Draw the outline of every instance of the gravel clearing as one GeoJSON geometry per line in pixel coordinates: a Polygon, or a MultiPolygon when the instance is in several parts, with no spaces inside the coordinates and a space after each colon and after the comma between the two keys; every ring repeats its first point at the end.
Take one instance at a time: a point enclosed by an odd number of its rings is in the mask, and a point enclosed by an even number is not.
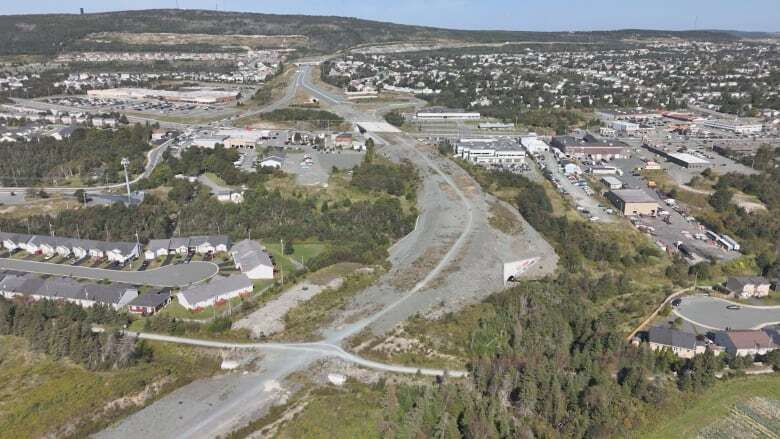
{"type": "Polygon", "coordinates": [[[279,297],[269,302],[261,308],[244,318],[234,324],[234,328],[245,328],[250,330],[254,337],[268,336],[283,331],[285,327],[284,322],[284,317],[288,312],[299,304],[312,298],[327,288],[336,289],[343,285],[343,278],[335,278],[325,285],[319,285],[306,281],[297,284],[286,291],[279,297]]]}

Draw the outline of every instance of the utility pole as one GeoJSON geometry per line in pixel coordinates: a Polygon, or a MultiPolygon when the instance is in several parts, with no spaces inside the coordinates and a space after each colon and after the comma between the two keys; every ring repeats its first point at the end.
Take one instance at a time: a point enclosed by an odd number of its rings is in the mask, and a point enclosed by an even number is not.
{"type": "Polygon", "coordinates": [[[126,186],[127,190],[128,204],[130,203],[131,194],[130,187],[128,172],[128,167],[130,163],[129,159],[127,158],[122,158],[121,163],[124,169],[125,178],[126,186]]]}
{"type": "MultiPolygon", "coordinates": [[[[283,268],[280,263],[279,268],[280,266],[281,284],[284,285],[284,277],[283,268]]],[[[280,240],[281,248],[281,254],[284,254],[284,240],[282,239],[280,240]]]]}

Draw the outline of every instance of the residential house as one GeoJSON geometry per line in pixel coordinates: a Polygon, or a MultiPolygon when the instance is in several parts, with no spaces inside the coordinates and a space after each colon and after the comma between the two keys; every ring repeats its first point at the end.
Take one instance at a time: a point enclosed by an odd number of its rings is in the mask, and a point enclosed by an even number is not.
{"type": "Polygon", "coordinates": [[[677,356],[681,358],[691,358],[697,354],[705,353],[706,345],[698,341],[695,335],[693,334],[669,328],[665,326],[656,326],[650,328],[648,332],[648,342],[651,349],[655,351],[665,349],[669,349],[677,356]]]}
{"type": "Polygon", "coordinates": [[[248,277],[251,279],[274,279],[274,265],[268,253],[256,241],[248,240],[244,240],[235,244],[231,250],[231,255],[237,268],[248,277]]]}
{"type": "Polygon", "coordinates": [[[757,276],[755,277],[730,277],[726,283],[726,288],[730,293],[739,298],[760,297],[765,297],[769,295],[771,284],[768,280],[762,277],[757,276]]]}
{"type": "Polygon", "coordinates": [[[737,330],[735,331],[723,331],[715,333],[715,342],[722,347],[729,353],[736,356],[763,355],[779,347],[768,332],[764,330],[737,330]]]}
{"type": "Polygon", "coordinates": [[[151,291],[137,297],[128,303],[128,311],[134,314],[138,314],[146,316],[154,314],[170,303],[171,299],[170,289],[164,289],[157,291],[151,291]]]}
{"type": "Polygon", "coordinates": [[[237,274],[227,277],[218,276],[212,279],[207,283],[192,286],[181,291],[177,296],[179,303],[187,309],[193,310],[200,309],[219,304],[234,298],[251,294],[253,290],[253,283],[245,274],[237,274]]]}

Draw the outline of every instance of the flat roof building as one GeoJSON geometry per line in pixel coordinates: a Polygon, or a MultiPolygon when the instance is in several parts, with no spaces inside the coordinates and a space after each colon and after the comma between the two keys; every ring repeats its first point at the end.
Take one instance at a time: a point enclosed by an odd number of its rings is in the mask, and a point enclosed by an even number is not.
{"type": "Polygon", "coordinates": [[[642,190],[636,189],[623,189],[619,190],[613,190],[606,193],[606,198],[620,211],[625,215],[645,215],[652,216],[656,214],[658,209],[657,201],[653,197],[642,190]]]}
{"type": "Polygon", "coordinates": [[[665,155],[668,159],[668,160],[680,166],[691,169],[701,169],[710,167],[713,165],[708,161],[706,160],[688,153],[669,153],[665,155]]]}
{"type": "Polygon", "coordinates": [[[607,160],[621,158],[626,156],[627,145],[619,141],[603,139],[599,139],[590,134],[586,134],[583,138],[578,138],[571,136],[557,136],[552,138],[551,145],[567,155],[578,158],[589,158],[598,160],[605,159],[607,160]]]}

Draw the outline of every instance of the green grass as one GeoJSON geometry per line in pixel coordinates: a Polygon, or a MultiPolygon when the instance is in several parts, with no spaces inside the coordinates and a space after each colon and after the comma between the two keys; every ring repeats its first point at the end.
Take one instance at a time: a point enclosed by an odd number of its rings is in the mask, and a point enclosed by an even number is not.
{"type": "Polygon", "coordinates": [[[220,186],[226,187],[229,186],[221,177],[212,172],[207,172],[203,175],[216,184],[220,186]]]}
{"type": "Polygon", "coordinates": [[[120,416],[127,415],[129,410],[103,412],[103,408],[110,402],[122,397],[137,394],[149,384],[165,378],[171,381],[162,388],[165,393],[196,378],[208,376],[217,370],[220,362],[214,357],[202,357],[189,348],[150,343],[154,351],[154,361],[123,369],[98,372],[91,372],[66,360],[55,360],[45,355],[29,352],[25,340],[14,337],[0,337],[0,437],[21,439],[39,437],[55,432],[68,424],[74,427],[68,436],[83,437],[104,427],[120,416]]]}
{"type": "Polygon", "coordinates": [[[646,439],[656,439],[696,437],[701,430],[719,420],[728,416],[732,408],[738,403],[743,403],[753,397],[762,397],[777,398],[780,393],[780,374],[732,379],[718,383],[698,396],[687,399],[682,399],[660,410],[654,410],[645,428],[638,431],[636,437],[646,439]]]}
{"type": "Polygon", "coordinates": [[[325,249],[327,244],[323,243],[297,243],[293,242],[293,255],[284,255],[281,250],[281,243],[277,242],[278,243],[266,243],[264,244],[268,250],[275,258],[280,258],[276,263],[284,263],[286,259],[288,263],[285,268],[285,272],[289,272],[288,269],[294,265],[288,261],[292,256],[299,264],[302,259],[304,264],[309,260],[323,252],[325,249]]]}
{"type": "Polygon", "coordinates": [[[354,383],[348,383],[340,388],[330,386],[318,389],[313,392],[310,401],[305,410],[284,426],[278,433],[277,437],[282,438],[377,438],[381,437],[380,424],[383,420],[382,405],[384,393],[381,389],[354,383]]]}

